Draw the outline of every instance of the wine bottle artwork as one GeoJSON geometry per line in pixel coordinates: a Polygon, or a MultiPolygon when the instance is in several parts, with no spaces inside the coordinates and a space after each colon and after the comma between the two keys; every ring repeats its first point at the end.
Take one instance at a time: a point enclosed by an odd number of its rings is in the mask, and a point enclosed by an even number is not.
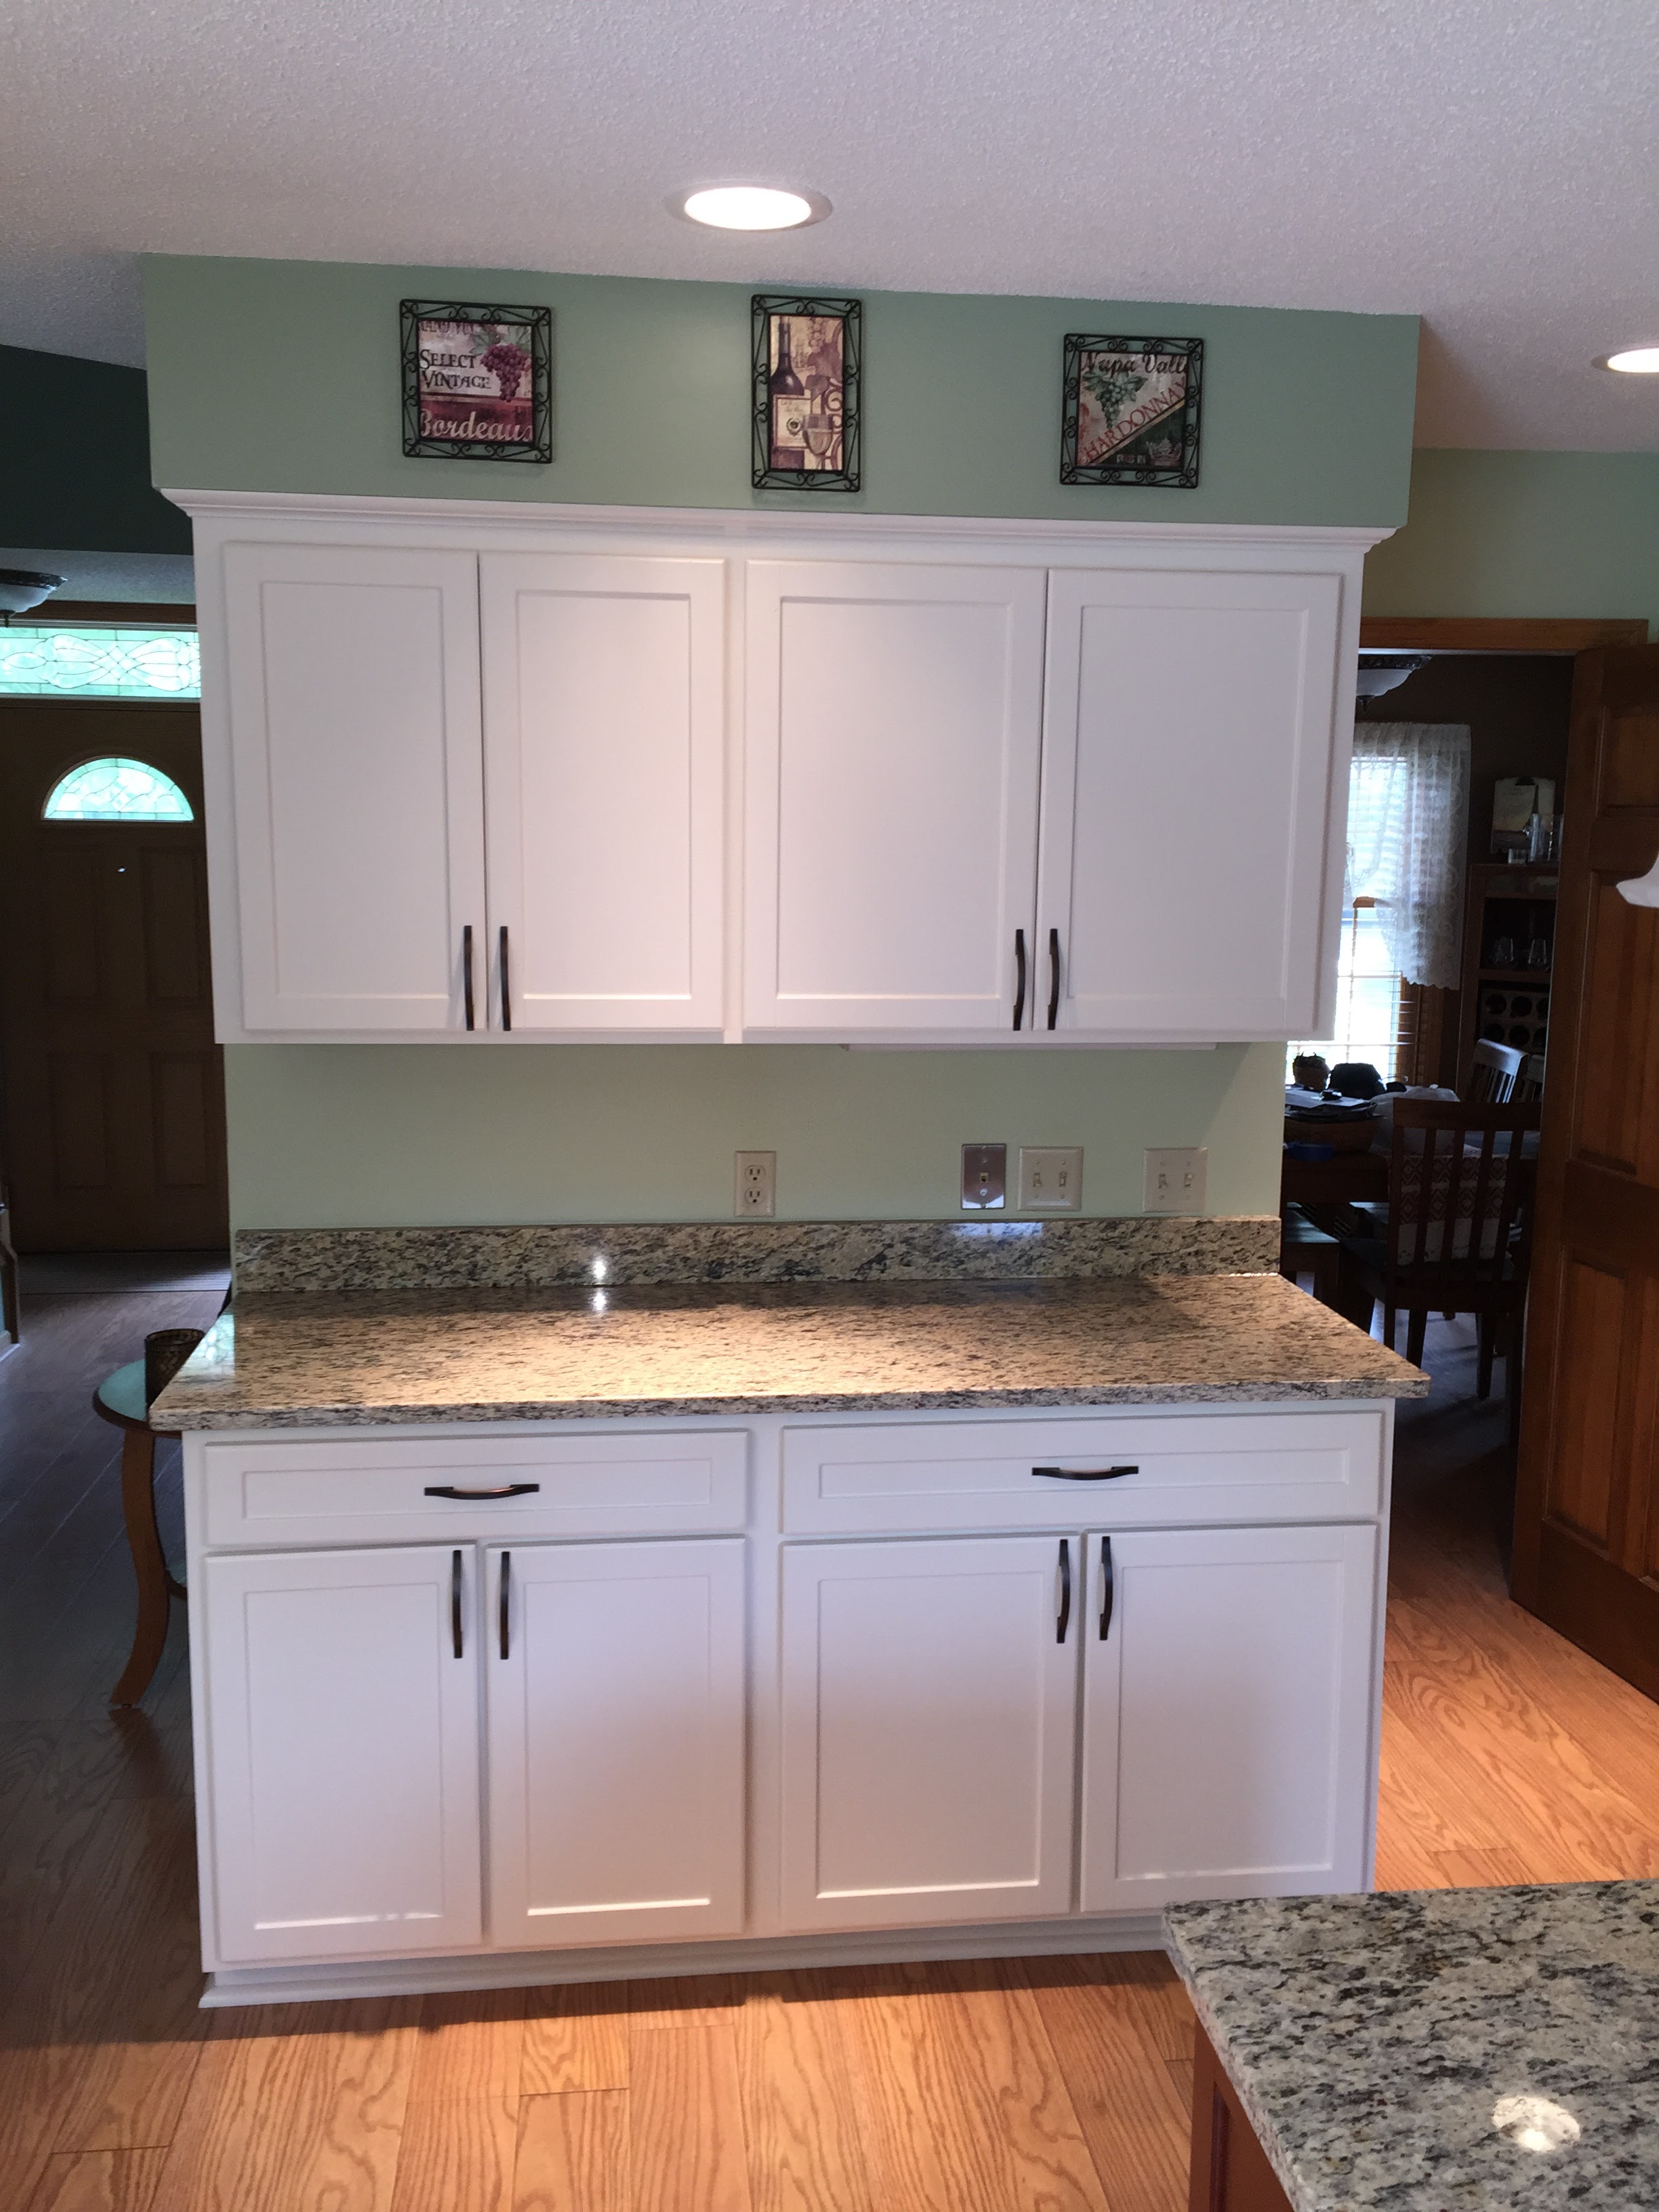
{"type": "Polygon", "coordinates": [[[859,489],[860,301],[758,295],[751,301],[754,322],[753,397],[754,447],[753,484],[757,489],[854,490],[859,489]]]}

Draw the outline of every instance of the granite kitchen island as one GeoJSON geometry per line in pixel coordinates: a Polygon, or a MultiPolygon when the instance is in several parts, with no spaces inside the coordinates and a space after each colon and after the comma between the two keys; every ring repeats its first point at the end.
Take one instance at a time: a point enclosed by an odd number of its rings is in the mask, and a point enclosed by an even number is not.
{"type": "Polygon", "coordinates": [[[1650,1881],[1184,1904],[1167,1912],[1171,1954],[1196,2008],[1201,2031],[1194,2122],[1195,2203],[1222,2212],[1269,2212],[1263,2158],[1291,2212],[1645,2212],[1659,2203],[1659,1882],[1650,1881]]]}
{"type": "Polygon", "coordinates": [[[1370,1879],[1392,1400],[1425,1390],[1426,1378],[1276,1276],[1277,1221],[1143,1221],[959,1227],[936,1224],[321,1234],[238,1240],[236,1302],[152,1409],[156,1424],[184,1431],[204,1943],[214,2002],[860,1959],[1126,1947],[1153,1942],[1170,1898],[1356,1888],[1370,1879]]]}

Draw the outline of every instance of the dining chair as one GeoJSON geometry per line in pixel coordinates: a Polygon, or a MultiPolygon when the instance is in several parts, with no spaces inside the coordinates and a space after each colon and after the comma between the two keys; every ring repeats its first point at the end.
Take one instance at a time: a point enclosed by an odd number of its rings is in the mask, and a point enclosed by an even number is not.
{"type": "Polygon", "coordinates": [[[1511,1098],[1526,1056],[1521,1050],[1483,1039],[1476,1041],[1473,1049],[1468,1094],[1473,1101],[1495,1103],[1504,1103],[1511,1098]]]}
{"type": "Polygon", "coordinates": [[[1515,1102],[1528,1102],[1542,1099],[1545,1075],[1545,1055],[1540,1052],[1525,1055],[1511,1097],[1515,1102]]]}
{"type": "Polygon", "coordinates": [[[1342,1234],[1342,1310],[1367,1328],[1375,1302],[1383,1304],[1383,1340],[1393,1347],[1398,1311],[1408,1314],[1407,1358],[1420,1364],[1428,1316],[1474,1312],[1481,1323],[1477,1388],[1482,1400],[1489,1396],[1498,1334],[1503,1333],[1509,1382],[1513,1389],[1516,1328],[1525,1297],[1527,1263],[1525,1216],[1534,1164],[1526,1139],[1540,1128],[1539,1103],[1441,1103],[1398,1099],[1394,1106],[1387,1218],[1372,1235],[1342,1234]]]}

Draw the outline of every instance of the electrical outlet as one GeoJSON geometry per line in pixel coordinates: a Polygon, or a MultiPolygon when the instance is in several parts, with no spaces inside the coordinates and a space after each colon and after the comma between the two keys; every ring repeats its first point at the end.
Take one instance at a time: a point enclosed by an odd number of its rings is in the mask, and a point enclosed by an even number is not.
{"type": "Polygon", "coordinates": [[[1018,1206],[1021,1212],[1042,1212],[1081,1210],[1083,1148],[1022,1147],[1018,1154],[1018,1206]]]}
{"type": "Polygon", "coordinates": [[[772,1218],[775,1211],[776,1154],[772,1151],[739,1151],[735,1153],[734,1214],[741,1218],[772,1218]]]}
{"type": "Polygon", "coordinates": [[[1200,1147],[1185,1148],[1149,1148],[1145,1151],[1144,1212],[1154,1213],[1198,1214],[1205,1212],[1208,1150],[1200,1147]]]}
{"type": "Polygon", "coordinates": [[[961,1206],[964,1211],[1002,1210],[1006,1204],[1006,1144],[965,1144],[962,1148],[961,1206]]]}

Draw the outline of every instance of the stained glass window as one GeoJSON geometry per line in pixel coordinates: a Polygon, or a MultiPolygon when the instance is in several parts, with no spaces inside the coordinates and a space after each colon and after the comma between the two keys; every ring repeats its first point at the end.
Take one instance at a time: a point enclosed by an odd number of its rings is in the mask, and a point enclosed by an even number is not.
{"type": "Polygon", "coordinates": [[[190,822],[195,817],[188,799],[175,782],[159,769],[135,759],[110,757],[87,762],[59,780],[46,800],[43,817],[53,821],[190,822]]]}
{"type": "Polygon", "coordinates": [[[82,629],[16,624],[0,628],[0,696],[144,700],[199,698],[200,693],[199,636],[193,629],[82,629]]]}

